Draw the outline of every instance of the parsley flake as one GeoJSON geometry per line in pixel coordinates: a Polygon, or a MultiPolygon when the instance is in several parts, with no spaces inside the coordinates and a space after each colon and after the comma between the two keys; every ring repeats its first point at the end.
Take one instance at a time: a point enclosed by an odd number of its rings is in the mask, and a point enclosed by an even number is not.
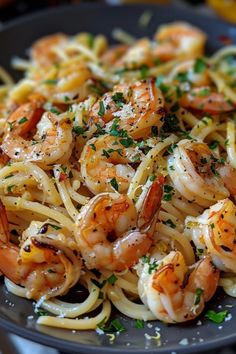
{"type": "Polygon", "coordinates": [[[200,58],[198,58],[195,60],[194,67],[194,72],[199,74],[200,73],[204,72],[207,66],[204,60],[200,58]]]}
{"type": "Polygon", "coordinates": [[[25,117],[23,117],[17,122],[20,124],[22,124],[28,121],[29,120],[25,117]]]}
{"type": "Polygon", "coordinates": [[[205,315],[205,317],[212,321],[213,322],[218,324],[222,323],[225,319],[228,313],[228,311],[227,310],[223,311],[217,312],[213,310],[208,310],[205,315]]]}
{"type": "Polygon", "coordinates": [[[107,281],[110,285],[114,285],[118,278],[117,278],[115,274],[112,274],[107,280],[107,281]]]}
{"type": "Polygon", "coordinates": [[[99,108],[98,115],[102,117],[103,115],[104,117],[105,111],[105,107],[103,101],[100,101],[99,104],[99,108]]]}
{"type": "Polygon", "coordinates": [[[111,186],[112,186],[117,192],[119,188],[116,178],[112,178],[110,181],[111,186]]]}
{"type": "Polygon", "coordinates": [[[135,322],[134,327],[138,329],[140,329],[144,328],[144,320],[138,319],[136,319],[135,322]]]}

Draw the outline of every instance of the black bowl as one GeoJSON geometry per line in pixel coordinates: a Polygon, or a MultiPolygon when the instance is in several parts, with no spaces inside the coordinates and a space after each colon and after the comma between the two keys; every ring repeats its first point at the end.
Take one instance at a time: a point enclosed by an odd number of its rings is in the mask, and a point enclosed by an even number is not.
{"type": "MultiPolygon", "coordinates": [[[[63,330],[40,326],[36,325],[36,317],[31,302],[17,297],[9,293],[1,282],[0,287],[0,326],[23,337],[58,349],[66,352],[99,354],[100,353],[133,353],[140,354],[145,352],[150,354],[156,352],[160,354],[175,352],[184,353],[202,351],[230,344],[236,341],[235,327],[236,323],[236,299],[230,298],[219,291],[206,308],[215,310],[228,309],[232,315],[232,319],[220,325],[211,322],[202,316],[201,318],[185,325],[173,325],[169,326],[157,321],[152,323],[152,327],[145,325],[145,329],[134,329],[134,321],[123,316],[119,316],[128,332],[118,335],[112,345],[109,341],[109,337],[105,335],[99,335],[93,331],[82,331],[74,333],[68,330],[63,330]],[[162,346],[158,348],[155,340],[146,338],[145,333],[155,335],[156,327],[160,328],[162,346]],[[230,304],[234,307],[226,307],[230,304]]],[[[74,34],[81,31],[89,31],[93,33],[103,33],[107,35],[109,40],[112,41],[111,32],[114,27],[120,27],[137,37],[144,36],[152,36],[159,24],[179,20],[185,20],[203,29],[208,35],[207,52],[211,53],[221,47],[222,36],[230,37],[236,43],[236,28],[217,19],[197,14],[192,11],[173,6],[127,6],[113,7],[81,5],[59,8],[55,10],[44,11],[35,15],[31,15],[10,23],[0,31],[0,64],[10,71],[16,79],[20,75],[10,68],[10,59],[15,55],[25,57],[26,51],[34,40],[44,35],[60,31],[70,34],[74,34]],[[152,12],[152,17],[148,26],[144,29],[138,25],[138,20],[143,11],[148,9],[152,12]]]]}

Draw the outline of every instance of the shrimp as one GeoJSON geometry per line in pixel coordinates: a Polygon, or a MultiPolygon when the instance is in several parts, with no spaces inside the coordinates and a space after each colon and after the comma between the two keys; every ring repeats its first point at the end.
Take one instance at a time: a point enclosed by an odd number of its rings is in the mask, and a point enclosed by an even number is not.
{"type": "Polygon", "coordinates": [[[42,103],[44,103],[40,100],[38,101],[34,99],[30,102],[28,102],[21,105],[14,110],[10,115],[6,122],[7,124],[7,130],[11,132],[13,130],[14,134],[24,136],[33,129],[40,119],[44,111],[42,107],[42,103]]]}
{"type": "Polygon", "coordinates": [[[203,55],[204,51],[204,46],[207,38],[205,34],[199,29],[184,22],[174,22],[166,25],[160,26],[158,31],[155,36],[155,38],[158,42],[158,45],[154,54],[159,55],[160,59],[164,60],[164,61],[182,57],[186,59],[190,59],[198,57],[203,55]]]}
{"type": "Polygon", "coordinates": [[[5,154],[3,152],[1,148],[0,149],[0,168],[2,168],[8,163],[9,159],[9,157],[5,154]]]}
{"type": "MultiPolygon", "coordinates": [[[[60,230],[60,234],[53,228],[51,223],[45,223],[33,222],[28,229],[24,232],[22,237],[24,241],[20,247],[11,242],[10,237],[8,221],[4,205],[0,200],[0,270],[9,280],[26,288],[26,294],[27,298],[32,298],[36,300],[43,296],[47,298],[65,294],[78,280],[80,275],[81,263],[80,258],[73,253],[73,250],[62,241],[59,236],[64,230],[60,230]],[[47,231],[50,227],[51,233],[47,231]]],[[[77,248],[73,247],[75,253],[77,248]]]]}
{"type": "Polygon", "coordinates": [[[201,31],[195,27],[183,22],[175,22],[161,27],[155,36],[155,41],[151,41],[147,38],[143,38],[137,41],[131,46],[125,50],[123,56],[114,62],[115,66],[122,66],[129,69],[136,69],[141,67],[144,65],[151,67],[155,66],[157,61],[166,61],[178,58],[192,59],[203,55],[204,51],[204,47],[206,40],[206,35],[201,31]]]}
{"type": "Polygon", "coordinates": [[[59,33],[51,35],[47,36],[41,38],[34,43],[31,49],[31,57],[35,63],[37,63],[39,66],[46,67],[50,66],[58,61],[59,58],[57,54],[53,51],[54,47],[64,45],[68,39],[67,35],[60,33],[59,33]]]}
{"type": "Polygon", "coordinates": [[[135,42],[135,44],[130,47],[119,61],[118,60],[117,66],[119,65],[129,69],[136,69],[141,67],[144,65],[151,67],[154,65],[156,57],[155,58],[153,47],[154,43],[152,43],[149,39],[145,38],[143,38],[135,42]]]}
{"type": "Polygon", "coordinates": [[[207,207],[213,204],[218,200],[228,197],[230,193],[225,186],[224,178],[220,176],[219,172],[224,165],[224,162],[215,157],[209,147],[205,143],[198,141],[192,141],[185,139],[179,142],[173,153],[168,160],[168,168],[170,177],[175,187],[179,192],[182,195],[188,200],[194,202],[203,207],[207,207]]]}
{"type": "Polygon", "coordinates": [[[115,271],[121,271],[130,267],[137,262],[140,257],[147,253],[153,242],[153,235],[161,202],[164,178],[161,176],[153,182],[148,191],[144,200],[142,208],[138,215],[132,200],[125,195],[121,195],[117,193],[103,193],[96,196],[90,200],[88,204],[83,207],[79,216],[76,226],[76,238],[83,258],[88,269],[105,269],[115,271]]]}
{"type": "Polygon", "coordinates": [[[159,262],[156,263],[156,269],[150,273],[148,264],[145,264],[138,283],[139,294],[142,300],[149,308],[157,319],[169,323],[177,323],[191,320],[195,318],[203,311],[205,303],[209,301],[215,293],[219,279],[219,272],[212,263],[211,257],[207,256],[189,268],[186,265],[183,255],[178,251],[172,251],[159,262]],[[192,271],[188,279],[186,284],[186,276],[190,269],[192,271]]]}
{"type": "Polygon", "coordinates": [[[123,140],[113,136],[108,135],[104,135],[89,140],[82,151],[80,159],[81,173],[86,185],[92,193],[97,194],[105,191],[110,192],[114,191],[111,181],[115,179],[117,184],[117,189],[122,193],[127,191],[131,180],[134,175],[135,171],[129,163],[140,160],[143,155],[142,152],[131,146],[124,149],[124,147],[121,143],[123,140]]]}
{"type": "Polygon", "coordinates": [[[150,79],[146,80],[138,81],[132,84],[123,84],[115,86],[112,92],[105,93],[93,106],[89,115],[91,122],[100,122],[101,120],[105,122],[108,130],[112,126],[114,118],[119,118],[119,122],[120,128],[124,129],[128,132],[130,136],[136,139],[146,137],[150,132],[152,126],[157,126],[159,130],[162,127],[165,114],[164,101],[161,91],[156,87],[154,79],[150,79]],[[101,113],[101,107],[103,108],[101,113]]]}
{"type": "Polygon", "coordinates": [[[66,161],[70,155],[72,150],[72,132],[71,121],[65,118],[61,119],[57,116],[50,112],[45,112],[39,119],[39,113],[35,113],[35,111],[28,110],[30,106],[24,106],[22,109],[18,108],[16,112],[13,113],[14,119],[19,117],[19,112],[25,111],[25,116],[21,117],[18,121],[14,120],[15,124],[11,124],[1,146],[4,153],[14,161],[32,161],[46,168],[50,164],[66,161]],[[26,140],[24,137],[25,133],[35,126],[37,127],[37,131],[32,140],[26,140]]]}
{"type": "Polygon", "coordinates": [[[197,87],[190,90],[192,91],[182,95],[179,101],[181,106],[188,108],[199,110],[206,112],[210,114],[218,114],[222,112],[229,112],[235,109],[235,105],[229,101],[225,98],[224,94],[212,91],[212,89],[208,86],[203,86],[201,87],[197,87]]]}
{"type": "Polygon", "coordinates": [[[214,263],[220,270],[229,271],[236,273],[236,245],[235,247],[236,239],[236,205],[229,199],[227,198],[220,201],[203,212],[203,214],[195,218],[193,217],[187,217],[185,223],[186,227],[186,231],[191,237],[198,250],[198,255],[210,254],[214,263]]]}
{"type": "Polygon", "coordinates": [[[101,62],[106,64],[107,65],[113,65],[117,66],[117,62],[119,62],[119,60],[126,52],[128,48],[128,46],[126,45],[115,45],[105,51],[101,57],[101,62]]]}

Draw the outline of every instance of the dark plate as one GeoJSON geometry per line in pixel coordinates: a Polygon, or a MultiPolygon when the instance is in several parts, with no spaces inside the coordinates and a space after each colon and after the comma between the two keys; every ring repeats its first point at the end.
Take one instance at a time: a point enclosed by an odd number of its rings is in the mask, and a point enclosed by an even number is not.
{"type": "MultiPolygon", "coordinates": [[[[113,344],[109,344],[109,337],[105,335],[100,336],[93,331],[76,332],[37,326],[35,321],[37,317],[34,313],[32,303],[27,300],[19,298],[7,292],[3,284],[0,284],[0,326],[10,331],[34,341],[57,348],[66,352],[89,353],[135,353],[140,354],[145,352],[150,354],[156,352],[160,354],[175,352],[198,352],[230,344],[236,341],[235,327],[236,323],[236,300],[228,297],[219,291],[207,308],[219,310],[219,306],[223,309],[228,309],[232,315],[232,319],[220,325],[215,324],[201,317],[202,325],[197,325],[197,320],[185,325],[167,326],[157,321],[152,323],[152,329],[145,325],[144,329],[135,329],[133,320],[120,316],[128,332],[118,335],[113,344]],[[162,346],[157,349],[157,343],[154,339],[148,340],[144,334],[155,335],[155,329],[158,325],[160,329],[162,346]],[[187,339],[188,346],[179,344],[182,339],[187,339]],[[227,305],[234,305],[229,309],[227,305]],[[33,315],[33,319],[28,317],[33,315]]],[[[0,64],[10,71],[10,58],[15,55],[25,56],[26,50],[35,39],[47,34],[59,31],[63,31],[69,34],[73,34],[82,31],[89,31],[93,33],[105,33],[111,41],[110,34],[113,27],[121,27],[136,36],[152,36],[159,24],[176,20],[186,20],[208,32],[209,38],[207,49],[209,53],[219,48],[222,44],[219,39],[223,36],[230,36],[236,43],[236,28],[212,18],[201,15],[173,6],[135,6],[119,7],[81,6],[65,7],[54,10],[46,11],[20,19],[9,24],[0,32],[0,64]],[[143,11],[148,8],[153,12],[152,19],[148,27],[144,29],[138,26],[138,20],[143,11]]],[[[15,77],[19,75],[11,71],[15,77]]]]}

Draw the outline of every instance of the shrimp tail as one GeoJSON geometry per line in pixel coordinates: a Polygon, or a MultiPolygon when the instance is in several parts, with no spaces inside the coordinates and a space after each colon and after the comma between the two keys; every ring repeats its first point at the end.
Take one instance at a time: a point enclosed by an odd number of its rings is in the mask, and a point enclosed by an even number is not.
{"type": "Polygon", "coordinates": [[[152,230],[155,225],[158,215],[160,209],[163,192],[164,177],[161,174],[153,183],[150,187],[145,197],[143,205],[139,213],[138,218],[138,228],[143,232],[150,232],[154,231],[152,230]]]}
{"type": "Polygon", "coordinates": [[[154,274],[153,278],[152,287],[156,290],[161,293],[165,293],[163,292],[168,289],[165,288],[168,286],[168,282],[165,280],[170,280],[174,275],[174,268],[173,264],[167,264],[154,274]]]}

